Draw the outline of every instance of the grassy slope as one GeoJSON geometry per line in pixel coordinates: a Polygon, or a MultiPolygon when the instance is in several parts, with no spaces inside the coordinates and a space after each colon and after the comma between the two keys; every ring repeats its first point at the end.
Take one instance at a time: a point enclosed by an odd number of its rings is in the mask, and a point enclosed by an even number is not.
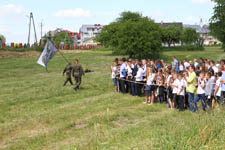
{"type": "MultiPolygon", "coordinates": [[[[49,73],[46,73],[44,69],[36,64],[36,58],[0,59],[0,145],[0,149],[4,150],[8,149],[21,150],[49,150],[53,149],[64,150],[104,150],[115,150],[119,149],[126,150],[138,150],[161,149],[170,150],[174,149],[179,150],[203,150],[207,149],[212,150],[220,150],[224,149],[225,143],[224,136],[225,138],[225,112],[217,108],[214,112],[206,113],[201,112],[194,114],[187,111],[181,113],[169,110],[166,105],[162,105],[146,106],[142,104],[143,98],[132,97],[128,95],[123,95],[112,92],[112,83],[110,78],[109,67],[113,59],[109,52],[86,52],[88,53],[68,54],[64,55],[71,60],[77,56],[85,67],[96,71],[86,75],[83,80],[82,88],[78,93],[74,92],[71,86],[62,87],[64,79],[61,75],[61,72],[64,67],[65,63],[61,56],[57,55],[49,64],[49,73]]],[[[165,59],[175,55],[179,58],[183,58],[187,56],[190,58],[203,56],[216,59],[225,58],[225,54],[219,48],[208,48],[203,52],[164,52],[165,59]]]]}

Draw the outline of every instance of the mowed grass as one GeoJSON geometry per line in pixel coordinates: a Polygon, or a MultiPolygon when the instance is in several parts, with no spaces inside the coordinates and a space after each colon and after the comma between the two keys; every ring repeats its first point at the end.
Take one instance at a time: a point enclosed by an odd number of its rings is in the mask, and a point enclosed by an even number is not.
{"type": "MultiPolygon", "coordinates": [[[[24,57],[16,58],[8,58],[0,59],[0,149],[3,150],[221,150],[225,149],[225,113],[224,108],[216,107],[214,111],[205,113],[203,112],[196,113],[172,111],[168,109],[166,104],[163,105],[157,104],[150,106],[143,105],[144,98],[134,97],[113,92],[112,82],[110,76],[109,67],[116,56],[112,56],[111,52],[97,51],[92,52],[70,53],[64,54],[70,61],[76,57],[80,59],[80,62],[84,67],[95,71],[84,76],[81,88],[78,92],[75,92],[70,85],[63,87],[64,77],[60,74],[66,64],[62,57],[58,54],[48,65],[48,72],[36,63],[38,57],[28,58],[24,57]]],[[[218,60],[225,57],[224,52],[218,48],[206,48],[206,51],[184,52],[172,51],[163,53],[164,57],[169,60],[171,56],[175,56],[189,59],[203,57],[218,60]]]]}

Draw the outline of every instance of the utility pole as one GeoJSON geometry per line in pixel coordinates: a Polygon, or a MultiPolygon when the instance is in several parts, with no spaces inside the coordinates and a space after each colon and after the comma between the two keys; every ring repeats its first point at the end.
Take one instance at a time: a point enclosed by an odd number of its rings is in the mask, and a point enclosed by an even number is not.
{"type": "Polygon", "coordinates": [[[30,45],[30,36],[31,28],[31,24],[33,24],[34,34],[35,38],[35,42],[37,45],[38,41],[37,43],[37,37],[35,25],[34,20],[33,14],[31,11],[29,18],[29,27],[28,40],[27,44],[30,45]]]}
{"type": "Polygon", "coordinates": [[[43,25],[43,23],[42,21],[40,25],[41,29],[41,39],[42,37],[43,25]]]}

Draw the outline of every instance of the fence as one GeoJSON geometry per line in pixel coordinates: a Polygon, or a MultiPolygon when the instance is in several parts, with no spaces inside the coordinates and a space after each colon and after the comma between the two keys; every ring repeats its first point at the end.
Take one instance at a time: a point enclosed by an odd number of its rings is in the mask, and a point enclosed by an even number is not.
{"type": "MultiPolygon", "coordinates": [[[[70,44],[66,44],[62,45],[60,44],[57,46],[56,44],[55,46],[60,49],[63,50],[89,50],[97,48],[102,47],[101,45],[88,44],[84,45],[70,44]]],[[[6,47],[10,48],[8,47],[13,48],[30,48],[30,46],[30,45],[19,43],[12,43],[14,42],[10,43],[11,44],[7,46],[6,43],[1,43],[0,48],[8,48],[6,47]]],[[[31,47],[37,47],[38,45],[39,44],[33,44],[31,47]]],[[[44,46],[46,45],[42,44],[40,46],[44,48],[44,46]]]]}

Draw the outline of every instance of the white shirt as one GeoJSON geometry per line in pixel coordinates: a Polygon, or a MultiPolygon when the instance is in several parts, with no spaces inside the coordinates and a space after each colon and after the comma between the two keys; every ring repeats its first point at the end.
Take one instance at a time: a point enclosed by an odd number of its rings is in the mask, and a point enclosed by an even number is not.
{"type": "Polygon", "coordinates": [[[152,74],[152,75],[148,77],[147,84],[148,85],[153,85],[155,78],[156,74],[152,74]]]}
{"type": "Polygon", "coordinates": [[[188,62],[184,62],[184,66],[186,70],[190,65],[188,62]]]}
{"type": "Polygon", "coordinates": [[[177,94],[178,91],[179,81],[177,78],[173,83],[173,89],[172,93],[175,94],[177,94]]]}
{"type": "Polygon", "coordinates": [[[147,65],[144,65],[142,69],[143,69],[143,76],[146,76],[147,65]]]}
{"type": "Polygon", "coordinates": [[[205,88],[203,88],[201,87],[205,85],[205,81],[203,80],[201,80],[200,83],[199,85],[198,83],[197,94],[204,94],[205,92],[205,88]]]}
{"type": "Polygon", "coordinates": [[[216,74],[217,72],[218,74],[218,67],[214,66],[212,68],[216,74]]]}
{"type": "Polygon", "coordinates": [[[221,81],[221,77],[219,77],[216,82],[216,86],[218,86],[219,87],[217,91],[216,96],[220,96],[219,97],[221,96],[222,85],[220,81],[221,81]]]}
{"type": "Polygon", "coordinates": [[[136,79],[136,81],[143,81],[143,69],[141,68],[139,68],[137,72],[136,79]]]}
{"type": "Polygon", "coordinates": [[[185,94],[184,90],[185,91],[184,89],[185,85],[185,84],[183,79],[179,80],[178,78],[177,84],[178,82],[177,93],[177,94],[181,91],[180,95],[184,96],[185,94]],[[183,89],[181,92],[182,87],[183,89]]]}
{"type": "Polygon", "coordinates": [[[179,68],[180,71],[184,71],[184,66],[182,65],[180,65],[179,68]]]}
{"type": "Polygon", "coordinates": [[[117,72],[118,71],[116,66],[115,66],[113,67],[112,68],[112,79],[113,79],[117,77],[115,76],[117,72]]]}
{"type": "Polygon", "coordinates": [[[198,64],[198,62],[195,62],[194,65],[195,68],[197,68],[198,64]]]}
{"type": "Polygon", "coordinates": [[[128,76],[132,76],[132,70],[130,66],[127,66],[126,69],[128,72],[128,76]]]}
{"type": "Polygon", "coordinates": [[[167,87],[168,85],[169,87],[170,78],[171,80],[172,75],[169,75],[166,80],[167,87]]]}
{"type": "Polygon", "coordinates": [[[123,77],[125,77],[122,72],[123,72],[124,69],[126,69],[126,64],[124,62],[120,67],[120,75],[121,79],[123,77]]]}

